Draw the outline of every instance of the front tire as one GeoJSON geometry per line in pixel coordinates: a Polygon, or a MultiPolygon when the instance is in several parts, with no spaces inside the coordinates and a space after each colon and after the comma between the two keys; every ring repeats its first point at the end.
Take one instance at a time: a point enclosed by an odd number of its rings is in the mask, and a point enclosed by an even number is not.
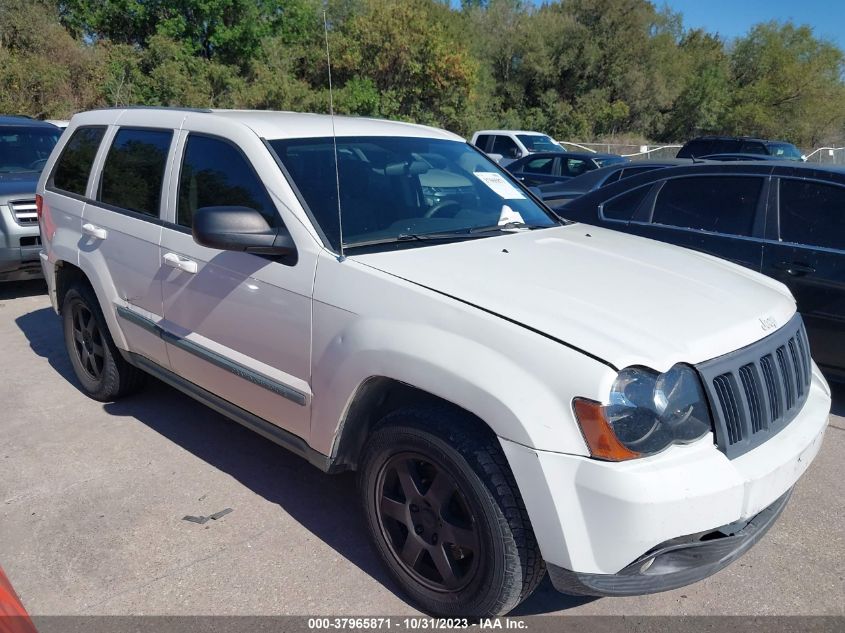
{"type": "Polygon", "coordinates": [[[113,401],[136,391],[143,385],[145,374],[125,360],[115,346],[96,296],[89,285],[77,284],[68,289],[63,300],[62,313],[64,335],[66,346],[74,372],[84,392],[92,398],[101,401],[113,401]]]}
{"type": "Polygon", "coordinates": [[[476,421],[460,411],[445,407],[413,408],[392,412],[381,421],[365,446],[359,477],[359,489],[371,537],[391,573],[414,602],[430,614],[449,617],[488,617],[508,613],[532,593],[546,572],[521,496],[495,436],[475,427],[476,421]]]}

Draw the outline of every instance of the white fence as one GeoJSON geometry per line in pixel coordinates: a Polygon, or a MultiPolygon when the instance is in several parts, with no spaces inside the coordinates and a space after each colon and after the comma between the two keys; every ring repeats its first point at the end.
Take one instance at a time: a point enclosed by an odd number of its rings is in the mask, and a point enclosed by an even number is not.
{"type": "MultiPolygon", "coordinates": [[[[648,145],[578,142],[559,141],[562,145],[571,151],[580,151],[599,152],[617,154],[636,160],[661,159],[674,158],[681,146],[680,144],[648,145]]],[[[805,155],[808,162],[836,165],[845,165],[845,147],[834,147],[821,147],[805,151],[805,155]]]]}
{"type": "Polygon", "coordinates": [[[845,147],[821,147],[808,152],[805,154],[808,162],[812,162],[824,164],[845,165],[845,147]]]}
{"type": "Polygon", "coordinates": [[[598,152],[616,154],[632,158],[634,160],[661,159],[674,158],[681,146],[680,144],[653,145],[625,144],[578,142],[559,141],[563,146],[571,151],[579,151],[598,152]]]}

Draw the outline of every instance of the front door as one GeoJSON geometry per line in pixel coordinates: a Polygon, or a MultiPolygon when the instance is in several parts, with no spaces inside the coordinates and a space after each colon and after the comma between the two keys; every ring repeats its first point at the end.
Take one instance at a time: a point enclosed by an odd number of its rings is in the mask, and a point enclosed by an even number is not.
{"type": "Polygon", "coordinates": [[[630,232],[721,257],[759,272],[762,258],[762,233],[765,216],[767,184],[765,177],[751,175],[719,175],[684,176],[660,182],[653,207],[639,209],[640,219],[635,216],[629,227],[630,232]]]}
{"type": "Polygon", "coordinates": [[[845,377],[845,187],[835,184],[803,179],[781,178],[779,182],[779,241],[767,241],[764,247],[763,273],[777,279],[787,285],[794,295],[807,327],[813,358],[821,366],[845,377]]]}
{"type": "Polygon", "coordinates": [[[173,224],[163,229],[161,257],[166,338],[172,371],[206,390],[301,437],[307,438],[310,404],[311,293],[313,286],[315,260],[305,258],[291,263],[248,253],[219,251],[195,243],[190,230],[196,209],[208,206],[243,206],[259,210],[273,227],[283,222],[275,204],[243,150],[229,140],[204,134],[184,132],[180,140],[181,164],[173,178],[175,188],[173,224]]]}

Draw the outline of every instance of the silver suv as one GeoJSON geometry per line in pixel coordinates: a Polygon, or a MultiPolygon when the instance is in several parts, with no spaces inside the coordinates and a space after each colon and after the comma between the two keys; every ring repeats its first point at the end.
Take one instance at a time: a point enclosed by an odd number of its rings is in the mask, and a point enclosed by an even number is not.
{"type": "Polygon", "coordinates": [[[54,125],[24,117],[10,116],[0,116],[0,281],[15,281],[41,277],[42,273],[38,255],[41,250],[41,245],[35,201],[35,188],[41,171],[58,140],[61,130],[54,125]]]}
{"type": "Polygon", "coordinates": [[[631,595],[680,587],[712,574],[740,556],[768,531],[821,446],[830,406],[829,388],[810,357],[804,326],[784,285],[728,262],[668,245],[556,219],[532,194],[476,148],[449,132],[405,123],[291,113],[141,109],[94,110],[74,117],[38,183],[43,268],[76,377],[91,397],[109,401],[136,390],[150,373],[298,454],[325,471],[358,470],[361,506],[375,546],[392,574],[415,602],[428,612],[459,617],[506,613],[529,596],[547,571],[558,590],[594,595],[631,595]]]}

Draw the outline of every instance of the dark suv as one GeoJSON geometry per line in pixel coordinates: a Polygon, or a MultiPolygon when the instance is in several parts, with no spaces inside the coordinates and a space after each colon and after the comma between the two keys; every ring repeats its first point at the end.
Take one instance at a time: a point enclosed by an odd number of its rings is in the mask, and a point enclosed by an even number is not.
{"type": "Polygon", "coordinates": [[[832,378],[845,379],[845,168],[757,161],[700,164],[660,169],[631,177],[574,199],[558,212],[570,219],[644,236],[716,255],[772,277],[787,285],[795,297],[805,320],[815,360],[832,378]]]}
{"type": "Polygon", "coordinates": [[[686,158],[701,157],[722,154],[750,154],[767,155],[783,160],[803,161],[804,157],[799,149],[793,144],[783,141],[766,140],[748,137],[702,136],[687,142],[677,153],[677,158],[686,158]]]}
{"type": "Polygon", "coordinates": [[[42,276],[39,255],[41,245],[35,199],[35,188],[42,169],[62,132],[57,126],[44,122],[17,116],[0,116],[0,281],[18,281],[42,276]]]}

